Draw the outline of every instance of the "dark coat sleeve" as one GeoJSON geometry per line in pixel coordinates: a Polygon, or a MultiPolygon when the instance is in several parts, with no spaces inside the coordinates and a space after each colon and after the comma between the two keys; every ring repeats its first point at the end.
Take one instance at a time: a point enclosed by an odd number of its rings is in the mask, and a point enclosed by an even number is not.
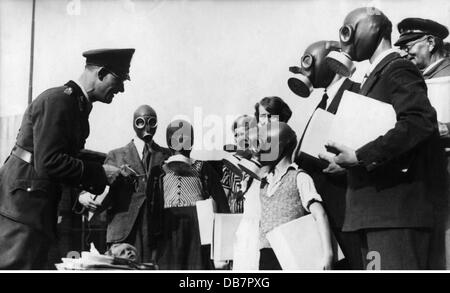
{"type": "Polygon", "coordinates": [[[400,159],[404,162],[408,161],[409,152],[432,136],[437,129],[436,114],[427,97],[427,90],[426,85],[418,70],[409,62],[403,60],[394,63],[390,68],[385,70],[385,74],[381,77],[385,79],[385,95],[391,102],[396,114],[397,121],[394,127],[384,135],[358,149],[356,153],[358,158],[368,171],[372,170],[394,160],[400,159]]]}
{"type": "Polygon", "coordinates": [[[75,113],[78,109],[73,106],[72,97],[68,95],[59,95],[50,97],[43,99],[32,108],[31,117],[33,127],[34,163],[37,174],[67,184],[80,186],[91,193],[98,194],[102,193],[106,185],[107,181],[102,165],[95,162],[83,161],[74,157],[69,154],[72,149],[75,141],[71,136],[77,132],[77,123],[75,113]]]}

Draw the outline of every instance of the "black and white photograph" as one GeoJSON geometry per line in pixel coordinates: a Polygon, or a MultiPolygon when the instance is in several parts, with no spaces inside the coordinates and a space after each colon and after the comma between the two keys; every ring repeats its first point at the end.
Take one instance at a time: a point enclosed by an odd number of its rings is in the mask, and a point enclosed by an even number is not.
{"type": "Polygon", "coordinates": [[[450,2],[446,0],[128,0],[0,0],[0,272],[95,273],[239,273],[210,283],[199,275],[175,280],[177,288],[191,287],[209,290],[220,287],[270,287],[270,275],[266,278],[236,278],[250,273],[439,272],[450,270],[450,2]]]}

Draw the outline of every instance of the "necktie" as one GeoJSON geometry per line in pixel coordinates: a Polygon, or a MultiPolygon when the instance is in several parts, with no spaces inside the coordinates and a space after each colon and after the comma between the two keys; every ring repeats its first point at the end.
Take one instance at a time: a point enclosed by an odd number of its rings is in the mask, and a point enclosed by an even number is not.
{"type": "Polygon", "coordinates": [[[320,109],[326,110],[327,103],[328,97],[327,93],[325,92],[323,95],[323,96],[320,102],[317,107],[318,108],[322,108],[320,109]]]}
{"type": "Polygon", "coordinates": [[[150,161],[150,148],[148,144],[145,144],[143,151],[143,156],[142,158],[145,169],[148,174],[149,170],[150,166],[149,167],[150,161]]]}

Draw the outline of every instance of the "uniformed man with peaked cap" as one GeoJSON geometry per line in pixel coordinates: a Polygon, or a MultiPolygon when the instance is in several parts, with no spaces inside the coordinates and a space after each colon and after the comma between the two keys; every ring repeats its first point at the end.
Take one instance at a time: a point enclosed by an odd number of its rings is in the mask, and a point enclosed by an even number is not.
{"type": "MultiPolygon", "coordinates": [[[[449,35],[449,30],[443,25],[432,20],[417,18],[407,18],[398,23],[398,29],[400,33],[400,38],[395,44],[408,53],[408,57],[422,72],[424,79],[429,79],[450,76],[450,59],[443,40],[449,35]]],[[[442,197],[436,202],[435,217],[436,217],[432,243],[430,248],[431,268],[438,269],[450,268],[450,263],[446,262],[445,254],[450,250],[449,244],[450,238],[445,236],[450,229],[450,222],[447,220],[449,212],[448,202],[450,197],[450,190],[447,190],[447,196],[442,197]]],[[[446,149],[447,161],[447,169],[450,170],[450,122],[438,121],[439,130],[442,144],[446,149]]],[[[450,178],[447,173],[447,179],[450,183],[450,178]]]]}
{"type": "Polygon", "coordinates": [[[406,18],[399,23],[397,27],[400,34],[399,40],[394,44],[408,53],[408,57],[422,72],[425,79],[447,76],[450,76],[450,60],[446,56],[446,51],[443,40],[448,37],[449,31],[446,26],[429,19],[415,18],[406,18]]]}
{"type": "Polygon", "coordinates": [[[106,185],[110,185],[121,176],[119,168],[86,160],[78,155],[89,135],[89,126],[88,117],[94,102],[110,103],[115,94],[124,91],[124,81],[129,79],[129,66],[135,49],[103,49],[84,52],[82,56],[86,57],[85,69],[78,80],[70,80],[65,85],[49,89],[40,94],[26,109],[15,144],[5,164],[0,169],[0,269],[45,269],[48,251],[55,237],[57,208],[63,184],[83,189],[95,194],[102,193],[106,185]]]}

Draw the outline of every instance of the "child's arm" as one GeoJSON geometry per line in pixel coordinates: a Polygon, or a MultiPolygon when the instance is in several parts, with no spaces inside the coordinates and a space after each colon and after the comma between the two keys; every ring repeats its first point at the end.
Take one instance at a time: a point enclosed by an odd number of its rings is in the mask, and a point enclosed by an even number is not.
{"type": "Polygon", "coordinates": [[[304,172],[300,172],[297,176],[297,185],[302,202],[303,206],[310,212],[316,221],[319,232],[324,253],[323,260],[322,258],[323,269],[331,269],[333,260],[333,253],[331,237],[332,233],[329,225],[328,218],[324,209],[321,203],[322,200],[320,196],[317,192],[314,183],[312,179],[309,175],[304,172]]]}
{"type": "Polygon", "coordinates": [[[316,201],[309,205],[309,209],[314,218],[317,223],[317,227],[318,227],[321,239],[323,249],[324,253],[324,257],[322,261],[323,265],[323,269],[328,270],[332,269],[333,257],[333,253],[331,237],[331,231],[327,216],[325,210],[320,202],[316,201]]]}

